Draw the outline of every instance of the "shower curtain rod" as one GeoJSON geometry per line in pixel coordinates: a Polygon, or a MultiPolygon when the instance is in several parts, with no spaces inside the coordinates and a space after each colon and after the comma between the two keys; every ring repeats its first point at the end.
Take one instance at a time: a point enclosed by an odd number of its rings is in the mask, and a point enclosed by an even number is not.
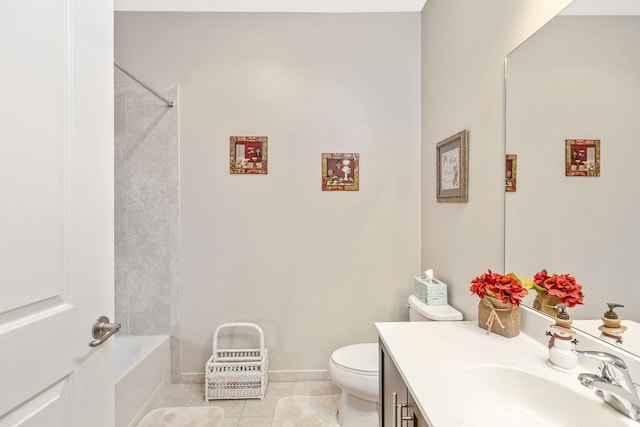
{"type": "Polygon", "coordinates": [[[114,66],[136,82],[146,89],[165,103],[166,103],[169,108],[174,108],[174,102],[166,98],[144,83],[136,76],[122,67],[118,62],[114,61],[114,66]]]}

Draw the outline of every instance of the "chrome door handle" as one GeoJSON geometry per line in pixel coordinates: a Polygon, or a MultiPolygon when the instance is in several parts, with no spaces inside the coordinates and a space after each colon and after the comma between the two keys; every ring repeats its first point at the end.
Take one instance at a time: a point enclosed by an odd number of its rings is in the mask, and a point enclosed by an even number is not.
{"type": "Polygon", "coordinates": [[[413,422],[414,421],[414,417],[410,415],[406,415],[408,416],[401,416],[401,422],[404,427],[404,425],[405,421],[409,422],[413,422]]]}
{"type": "Polygon", "coordinates": [[[121,328],[121,324],[117,323],[109,323],[109,318],[105,316],[101,316],[93,323],[92,330],[92,335],[95,340],[91,341],[89,344],[90,347],[96,347],[102,344],[113,335],[117,333],[121,328]]]}
{"type": "Polygon", "coordinates": [[[393,414],[394,422],[393,427],[397,427],[397,411],[398,405],[397,400],[397,394],[395,391],[392,396],[393,396],[392,402],[393,406],[393,414]]]}
{"type": "Polygon", "coordinates": [[[414,419],[412,417],[408,417],[403,415],[403,409],[408,407],[408,403],[398,403],[398,395],[395,391],[393,394],[393,407],[394,427],[398,427],[398,411],[399,409],[401,425],[403,425],[405,421],[409,421],[414,419]]]}

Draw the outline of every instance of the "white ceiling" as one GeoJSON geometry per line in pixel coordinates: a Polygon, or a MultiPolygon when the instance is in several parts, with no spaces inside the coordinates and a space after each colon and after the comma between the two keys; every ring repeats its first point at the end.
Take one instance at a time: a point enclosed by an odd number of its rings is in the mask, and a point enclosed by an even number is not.
{"type": "MultiPolygon", "coordinates": [[[[303,12],[334,13],[375,12],[408,12],[421,11],[427,0],[114,0],[115,11],[186,11],[235,12],[303,12]]],[[[561,13],[567,15],[640,15],[640,0],[575,0],[561,13]]]]}
{"type": "Polygon", "coordinates": [[[381,12],[410,12],[421,11],[427,0],[114,0],[115,11],[197,11],[220,12],[307,12],[330,13],[381,12]]]}
{"type": "Polygon", "coordinates": [[[640,0],[575,0],[560,14],[567,15],[640,15],[640,0]]]}

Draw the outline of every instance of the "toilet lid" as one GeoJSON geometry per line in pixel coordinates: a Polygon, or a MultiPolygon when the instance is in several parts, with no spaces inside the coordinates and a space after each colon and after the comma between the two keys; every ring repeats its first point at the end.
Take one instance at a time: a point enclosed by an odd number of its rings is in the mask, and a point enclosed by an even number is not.
{"type": "Polygon", "coordinates": [[[372,374],[377,373],[379,368],[378,361],[379,352],[377,343],[365,343],[361,344],[356,344],[343,347],[333,352],[332,357],[333,362],[338,365],[351,370],[372,374]]]}
{"type": "Polygon", "coordinates": [[[452,321],[463,320],[463,314],[450,305],[428,305],[414,295],[411,295],[408,300],[410,307],[414,309],[418,314],[427,319],[435,321],[452,321]]]}

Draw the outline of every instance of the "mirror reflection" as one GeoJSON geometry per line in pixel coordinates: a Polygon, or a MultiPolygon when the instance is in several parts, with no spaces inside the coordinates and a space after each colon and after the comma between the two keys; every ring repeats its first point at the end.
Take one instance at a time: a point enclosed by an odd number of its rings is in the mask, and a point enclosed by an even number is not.
{"type": "MultiPolygon", "coordinates": [[[[640,225],[637,212],[640,205],[638,166],[636,160],[640,159],[640,16],[581,16],[559,15],[507,57],[506,155],[517,155],[517,189],[505,194],[505,271],[531,277],[544,268],[550,274],[570,274],[583,286],[584,302],[569,310],[575,327],[596,336],[601,336],[602,315],[608,310],[607,302],[625,305],[614,309],[625,327],[620,346],[636,354],[640,354],[640,290],[640,225]],[[599,141],[599,174],[572,174],[570,169],[589,168],[595,163],[595,153],[567,153],[567,147],[582,141],[599,141]]],[[[535,291],[531,293],[524,305],[534,306],[535,291]]]]}

